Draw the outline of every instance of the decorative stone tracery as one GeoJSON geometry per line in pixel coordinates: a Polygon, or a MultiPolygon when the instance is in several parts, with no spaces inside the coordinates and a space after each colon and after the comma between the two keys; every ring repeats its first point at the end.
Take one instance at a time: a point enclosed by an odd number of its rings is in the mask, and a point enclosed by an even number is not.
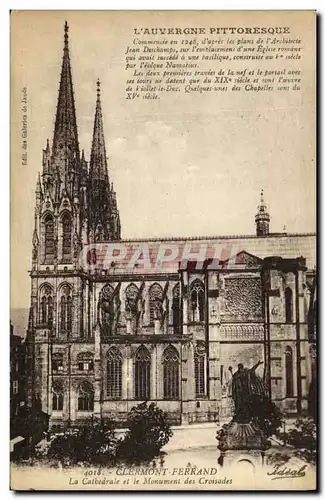
{"type": "Polygon", "coordinates": [[[262,295],[261,282],[260,278],[235,277],[237,278],[231,277],[225,279],[225,311],[228,315],[253,318],[262,317],[262,295]]]}

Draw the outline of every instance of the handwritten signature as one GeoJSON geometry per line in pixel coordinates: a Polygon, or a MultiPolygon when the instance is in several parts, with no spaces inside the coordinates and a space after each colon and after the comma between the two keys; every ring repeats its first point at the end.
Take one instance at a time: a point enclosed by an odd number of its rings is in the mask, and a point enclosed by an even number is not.
{"type": "Polygon", "coordinates": [[[303,465],[300,469],[293,469],[287,466],[284,466],[284,464],[276,464],[273,471],[269,472],[267,472],[267,475],[272,476],[271,480],[280,479],[293,478],[291,479],[303,477],[306,475],[305,469],[306,471],[307,465],[303,465]]]}

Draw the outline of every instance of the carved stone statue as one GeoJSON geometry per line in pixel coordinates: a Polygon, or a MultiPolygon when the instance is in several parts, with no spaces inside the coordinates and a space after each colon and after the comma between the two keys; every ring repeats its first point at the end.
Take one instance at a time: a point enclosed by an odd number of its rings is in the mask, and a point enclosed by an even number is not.
{"type": "Polygon", "coordinates": [[[157,299],[155,302],[154,307],[154,319],[156,320],[160,320],[162,317],[163,313],[163,309],[161,301],[157,299]]]}
{"type": "Polygon", "coordinates": [[[75,233],[74,232],[73,239],[73,250],[74,258],[77,259],[79,255],[80,247],[80,242],[77,234],[75,233]]]}
{"type": "MultiPolygon", "coordinates": [[[[250,369],[244,367],[242,363],[238,364],[238,369],[232,376],[232,397],[235,405],[233,421],[239,423],[249,423],[255,415],[253,413],[253,397],[265,396],[265,388],[264,383],[261,378],[256,375],[255,371],[257,367],[264,363],[261,361],[257,361],[259,362],[250,369]]],[[[231,374],[233,368],[229,367],[231,374]]]]}

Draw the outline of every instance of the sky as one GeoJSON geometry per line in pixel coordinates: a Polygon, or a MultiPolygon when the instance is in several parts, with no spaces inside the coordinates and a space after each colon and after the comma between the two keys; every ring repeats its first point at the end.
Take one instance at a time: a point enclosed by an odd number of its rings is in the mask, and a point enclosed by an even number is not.
{"type": "MultiPolygon", "coordinates": [[[[63,45],[63,26],[66,19],[69,25],[69,41],[80,147],[89,160],[96,98],[96,79],[101,79],[101,97],[110,179],[114,184],[121,221],[123,238],[154,238],[174,236],[211,236],[255,233],[254,219],[262,188],[271,216],[270,231],[281,232],[285,225],[288,232],[315,232],[315,162],[314,57],[309,51],[300,63],[303,74],[301,91],[294,93],[225,93],[210,95],[167,94],[157,101],[131,101],[125,99],[126,76],[124,55],[127,45],[132,44],[134,27],[224,25],[223,13],[198,12],[194,13],[106,13],[48,11],[44,12],[16,12],[12,22],[11,77],[11,292],[11,307],[29,307],[31,254],[36,178],[42,167],[42,151],[48,138],[52,141],[63,45]],[[23,87],[27,87],[28,165],[22,165],[21,130],[22,123],[21,96],[23,87]]],[[[314,37],[308,26],[288,13],[281,24],[293,24],[293,34],[300,34],[306,47],[314,37]]],[[[251,25],[256,22],[252,13],[240,21],[251,25]]],[[[265,18],[264,23],[275,26],[275,18],[265,18]]],[[[233,17],[231,25],[240,23],[233,17]]]]}

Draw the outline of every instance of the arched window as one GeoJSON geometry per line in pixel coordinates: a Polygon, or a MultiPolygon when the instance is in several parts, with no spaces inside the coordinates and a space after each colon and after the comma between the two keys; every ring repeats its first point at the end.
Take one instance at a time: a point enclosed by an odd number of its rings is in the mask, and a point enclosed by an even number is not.
{"type": "Polygon", "coordinates": [[[135,385],[135,399],[141,401],[146,401],[150,399],[150,355],[147,349],[142,345],[137,351],[135,355],[135,379],[134,377],[135,385]]]}
{"type": "Polygon", "coordinates": [[[92,384],[86,381],[85,381],[80,384],[80,385],[78,389],[78,410],[81,411],[93,411],[94,407],[94,390],[92,384]]]}
{"type": "Polygon", "coordinates": [[[291,347],[287,346],[285,352],[285,365],[286,387],[286,397],[293,397],[294,390],[293,377],[293,353],[291,347]]]}
{"type": "Polygon", "coordinates": [[[191,285],[190,289],[191,307],[191,320],[194,322],[204,322],[204,306],[205,302],[204,293],[204,287],[203,283],[199,280],[195,280],[191,285]]]}
{"type": "Polygon", "coordinates": [[[47,322],[47,297],[44,295],[41,299],[41,323],[44,324],[47,322]]]}
{"type": "Polygon", "coordinates": [[[150,324],[154,324],[154,319],[160,319],[162,315],[162,304],[163,292],[162,288],[159,284],[155,283],[150,287],[149,292],[149,297],[150,319],[150,324]]]}
{"type": "Polygon", "coordinates": [[[63,361],[63,353],[59,352],[55,352],[57,353],[53,353],[52,358],[52,371],[57,372],[61,372],[64,370],[63,361]]]}
{"type": "Polygon", "coordinates": [[[176,349],[172,346],[168,346],[165,350],[163,354],[163,370],[164,392],[164,399],[175,400],[179,399],[179,355],[176,349]]]}
{"type": "Polygon", "coordinates": [[[78,353],[77,358],[78,370],[87,372],[95,370],[94,369],[94,360],[93,362],[94,357],[92,353],[90,352],[80,352],[82,353],[78,353]]]}
{"type": "Polygon", "coordinates": [[[111,285],[105,285],[101,291],[99,301],[102,332],[105,336],[110,336],[112,331],[112,326],[114,318],[114,299],[113,301],[114,290],[111,285]]]}
{"type": "Polygon", "coordinates": [[[65,213],[62,218],[62,260],[68,262],[71,260],[72,240],[72,222],[70,214],[66,213],[65,213]]]}
{"type": "Polygon", "coordinates": [[[115,347],[111,347],[107,354],[107,393],[108,397],[115,399],[120,399],[122,395],[122,357],[121,353],[119,349],[115,347]]]}
{"type": "Polygon", "coordinates": [[[293,296],[292,289],[288,287],[285,290],[285,311],[286,323],[291,323],[293,320],[293,296]]]}
{"type": "Polygon", "coordinates": [[[48,263],[53,263],[54,259],[54,221],[52,215],[48,214],[45,218],[44,220],[45,232],[45,262],[48,263]]]}
{"type": "Polygon", "coordinates": [[[180,334],[183,321],[182,316],[182,305],[180,295],[180,285],[178,282],[173,289],[172,309],[173,325],[173,330],[174,334],[180,334]]]}
{"type": "Polygon", "coordinates": [[[40,320],[41,324],[46,326],[51,327],[53,323],[53,303],[52,290],[49,285],[45,285],[41,290],[40,295],[41,293],[40,302],[40,320]]]}
{"type": "Polygon", "coordinates": [[[71,332],[72,328],[72,305],[71,288],[67,285],[61,288],[60,307],[60,325],[61,331],[66,332],[71,332]]]}
{"type": "Polygon", "coordinates": [[[52,410],[55,411],[62,411],[63,409],[64,394],[63,387],[61,382],[57,381],[53,383],[52,392],[52,410]]]}
{"type": "Polygon", "coordinates": [[[196,397],[201,397],[206,396],[206,351],[204,342],[199,342],[195,348],[194,354],[195,376],[195,385],[196,397]]]}

